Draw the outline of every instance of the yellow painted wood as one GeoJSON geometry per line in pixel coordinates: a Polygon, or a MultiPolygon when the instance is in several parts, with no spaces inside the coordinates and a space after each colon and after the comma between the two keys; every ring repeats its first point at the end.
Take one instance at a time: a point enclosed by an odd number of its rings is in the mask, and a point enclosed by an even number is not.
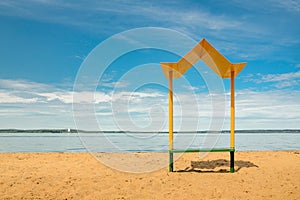
{"type": "Polygon", "coordinates": [[[171,69],[169,72],[169,150],[172,150],[173,148],[173,72],[171,69]]]}
{"type": "Polygon", "coordinates": [[[173,71],[173,78],[179,78],[192,66],[200,59],[209,67],[222,78],[231,78],[231,72],[232,68],[235,71],[234,76],[237,76],[247,63],[238,63],[234,64],[230,62],[221,54],[205,39],[202,39],[196,46],[177,62],[165,63],[167,62],[161,62],[160,64],[162,67],[165,77],[169,79],[169,72],[171,68],[173,71]]]}
{"type": "Polygon", "coordinates": [[[235,72],[233,69],[231,72],[231,123],[230,140],[230,148],[234,148],[235,144],[235,94],[234,83],[235,75],[234,77],[235,72]]]}

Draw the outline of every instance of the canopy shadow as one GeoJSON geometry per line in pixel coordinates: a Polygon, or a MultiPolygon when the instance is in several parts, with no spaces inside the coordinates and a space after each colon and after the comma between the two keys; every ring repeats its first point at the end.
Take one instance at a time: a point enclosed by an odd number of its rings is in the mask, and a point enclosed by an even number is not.
{"type": "MultiPolygon", "coordinates": [[[[230,164],[230,161],[225,159],[216,159],[218,160],[199,161],[191,161],[191,166],[186,168],[183,170],[178,170],[175,172],[190,172],[209,173],[230,173],[230,171],[226,169],[220,169],[216,171],[215,169],[220,167],[224,167],[228,168],[230,164]]],[[[243,168],[247,168],[254,167],[258,168],[258,166],[253,163],[249,161],[238,160],[234,162],[234,164],[237,168],[236,167],[235,172],[237,172],[243,168]]]]}

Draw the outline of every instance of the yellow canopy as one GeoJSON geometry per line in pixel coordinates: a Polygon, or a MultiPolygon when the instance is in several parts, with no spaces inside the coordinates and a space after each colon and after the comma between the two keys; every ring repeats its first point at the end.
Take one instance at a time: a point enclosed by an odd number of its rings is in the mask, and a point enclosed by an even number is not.
{"type": "Polygon", "coordinates": [[[166,78],[169,78],[170,71],[172,71],[173,78],[179,78],[192,66],[200,59],[208,66],[214,71],[222,78],[231,78],[231,71],[234,71],[234,77],[237,76],[247,63],[237,63],[235,64],[231,63],[212,46],[207,40],[203,39],[190,51],[176,63],[169,63],[161,62],[160,64],[162,67],[163,72],[166,78]]]}

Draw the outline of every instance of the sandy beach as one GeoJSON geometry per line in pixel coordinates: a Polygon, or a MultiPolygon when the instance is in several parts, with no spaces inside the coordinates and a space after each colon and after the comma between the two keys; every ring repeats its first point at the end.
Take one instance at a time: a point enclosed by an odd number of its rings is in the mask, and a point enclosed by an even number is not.
{"type": "MultiPolygon", "coordinates": [[[[167,166],[149,173],[131,173],[119,171],[106,166],[89,153],[0,153],[0,199],[190,199],[300,199],[300,151],[275,151],[271,152],[236,152],[235,167],[236,173],[229,173],[228,153],[211,153],[200,160],[198,153],[186,153],[175,162],[175,172],[169,174],[167,166]]],[[[157,154],[160,159],[167,159],[167,153],[134,153],[137,158],[157,154]]],[[[99,153],[99,157],[111,157],[123,159],[127,155],[120,153],[99,153]]],[[[155,160],[148,162],[149,166],[155,166],[155,160]]]]}

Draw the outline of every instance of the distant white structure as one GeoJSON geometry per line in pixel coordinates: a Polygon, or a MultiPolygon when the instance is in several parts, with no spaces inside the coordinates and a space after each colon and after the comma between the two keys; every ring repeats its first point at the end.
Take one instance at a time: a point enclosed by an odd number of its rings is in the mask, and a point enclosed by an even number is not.
{"type": "Polygon", "coordinates": [[[67,132],[70,133],[71,131],[70,127],[69,129],[68,127],[67,132]]]}

